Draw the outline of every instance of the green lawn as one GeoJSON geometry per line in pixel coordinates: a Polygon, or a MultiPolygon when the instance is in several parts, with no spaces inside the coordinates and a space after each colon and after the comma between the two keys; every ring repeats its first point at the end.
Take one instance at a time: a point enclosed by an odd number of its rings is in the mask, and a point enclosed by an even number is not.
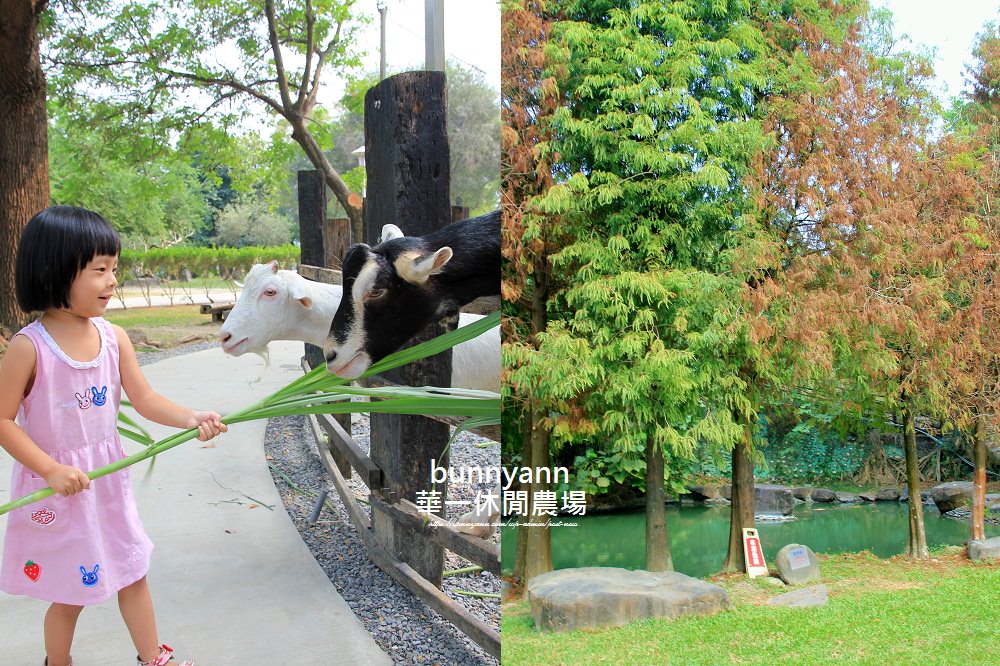
{"type": "Polygon", "coordinates": [[[107,320],[122,327],[129,332],[138,351],[145,351],[171,348],[191,342],[216,341],[221,324],[212,321],[211,315],[200,313],[200,305],[179,305],[179,306],[143,307],[136,307],[120,310],[108,310],[104,316],[107,320]]]}
{"type": "Polygon", "coordinates": [[[107,320],[124,328],[146,327],[153,328],[179,326],[196,326],[204,324],[211,319],[211,315],[200,314],[200,305],[180,305],[168,307],[134,307],[126,309],[108,310],[104,316],[107,320]]]}
{"type": "Polygon", "coordinates": [[[786,609],[762,605],[766,598],[783,592],[742,576],[719,576],[711,579],[726,588],[734,605],[732,610],[711,616],[670,621],[644,621],[609,630],[543,634],[534,630],[527,602],[504,605],[502,610],[503,666],[536,664],[548,666],[649,665],[791,664],[952,665],[966,666],[1000,664],[1000,563],[986,564],[969,562],[958,547],[935,553],[932,560],[917,564],[900,557],[884,560],[866,553],[820,556],[822,581],[830,589],[830,600],[824,608],[786,609]]]}

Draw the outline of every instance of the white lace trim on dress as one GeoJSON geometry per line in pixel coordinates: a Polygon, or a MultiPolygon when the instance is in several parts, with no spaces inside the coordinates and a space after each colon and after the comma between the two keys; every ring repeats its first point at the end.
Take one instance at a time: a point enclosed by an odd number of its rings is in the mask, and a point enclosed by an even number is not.
{"type": "Polygon", "coordinates": [[[90,320],[97,330],[100,336],[101,344],[99,353],[94,359],[88,362],[83,362],[75,360],[66,355],[50,335],[39,319],[32,323],[37,325],[37,327],[40,332],[43,339],[49,347],[56,355],[73,368],[80,369],[84,369],[97,367],[103,360],[106,352],[107,344],[104,327],[98,323],[97,319],[90,320]]]}

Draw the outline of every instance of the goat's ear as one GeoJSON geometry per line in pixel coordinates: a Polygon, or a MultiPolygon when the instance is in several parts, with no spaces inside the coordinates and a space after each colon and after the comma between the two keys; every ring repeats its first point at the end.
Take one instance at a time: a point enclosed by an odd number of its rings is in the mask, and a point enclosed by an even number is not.
{"type": "Polygon", "coordinates": [[[395,264],[397,272],[402,279],[413,284],[424,284],[430,276],[441,272],[453,255],[451,248],[446,246],[441,248],[432,254],[422,257],[413,252],[405,252],[396,259],[395,264]]]}
{"type": "Polygon", "coordinates": [[[307,281],[301,278],[289,285],[289,295],[294,299],[300,302],[307,309],[312,307],[313,301],[307,281]]]}
{"type": "Polygon", "coordinates": [[[278,268],[279,270],[279,265],[277,260],[272,260],[268,265],[272,272],[272,273],[277,274],[278,268]]]}
{"type": "Polygon", "coordinates": [[[380,243],[399,238],[404,237],[403,233],[399,227],[393,224],[385,224],[382,229],[379,241],[380,243]]]}

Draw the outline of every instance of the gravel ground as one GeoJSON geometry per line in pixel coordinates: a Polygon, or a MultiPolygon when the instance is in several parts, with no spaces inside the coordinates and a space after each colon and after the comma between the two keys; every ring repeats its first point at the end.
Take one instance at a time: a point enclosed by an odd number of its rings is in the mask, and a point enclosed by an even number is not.
{"type": "Polygon", "coordinates": [[[140,366],[145,365],[167,359],[172,357],[204,350],[219,346],[218,341],[203,341],[180,346],[170,349],[155,351],[137,351],[136,354],[140,366]]]}
{"type": "MultiPolygon", "coordinates": [[[[372,563],[319,458],[313,433],[306,417],[284,417],[269,420],[265,437],[265,452],[275,482],[287,511],[304,541],[339,592],[383,650],[399,665],[493,666],[500,663],[452,625],[372,563]],[[328,502],[314,525],[308,523],[319,492],[328,489],[328,502]]],[[[446,577],[442,588],[453,599],[499,631],[500,627],[500,607],[498,599],[460,595],[456,590],[500,594],[500,579],[486,572],[446,577]]],[[[463,433],[452,443],[450,465],[453,469],[464,466],[499,467],[499,449],[496,444],[469,433],[463,433]]],[[[217,343],[195,343],[169,350],[137,353],[141,365],[213,347],[217,343]]],[[[448,499],[473,500],[477,493],[490,490],[484,485],[449,483],[448,499]]],[[[366,415],[354,415],[352,429],[355,440],[363,450],[368,451],[369,422],[366,415]]],[[[445,570],[470,566],[469,562],[446,550],[445,570]]],[[[368,490],[355,475],[348,483],[358,498],[367,498],[368,490]]],[[[470,507],[448,506],[448,519],[454,521],[470,507]]],[[[494,532],[493,541],[499,541],[499,532],[494,532]]]]}

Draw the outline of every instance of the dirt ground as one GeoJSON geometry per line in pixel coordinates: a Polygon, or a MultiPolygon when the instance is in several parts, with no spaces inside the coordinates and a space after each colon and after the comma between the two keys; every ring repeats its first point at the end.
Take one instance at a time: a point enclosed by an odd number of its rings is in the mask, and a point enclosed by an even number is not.
{"type": "Polygon", "coordinates": [[[212,322],[210,315],[205,315],[205,322],[197,324],[180,325],[176,324],[160,326],[145,325],[139,326],[123,326],[128,333],[137,351],[163,350],[200,342],[214,342],[218,340],[218,333],[221,326],[221,322],[212,322]]]}

